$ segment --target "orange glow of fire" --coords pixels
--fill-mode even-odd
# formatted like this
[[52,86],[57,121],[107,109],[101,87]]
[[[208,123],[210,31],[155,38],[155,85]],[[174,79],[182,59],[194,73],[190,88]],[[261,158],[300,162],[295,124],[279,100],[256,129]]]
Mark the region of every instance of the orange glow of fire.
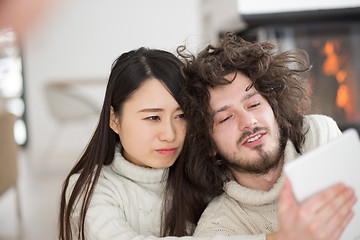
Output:
[[346,107],[348,100],[349,102],[348,87],[345,85],[340,85],[337,92],[336,104],[341,107],[344,108]]
[[341,70],[336,74],[336,78],[338,82],[339,83],[343,83],[347,76],[347,72],[343,70]]
[[328,41],[325,45],[323,50],[327,57],[323,65],[323,70],[325,74],[329,76],[334,75],[339,71],[339,66],[340,68],[341,61],[340,57],[336,54],[335,47],[335,46],[339,44],[338,41]]
[[345,84],[347,76],[347,72],[341,68],[341,64],[342,65],[344,61],[343,57],[340,56],[336,53],[339,52],[341,47],[339,41],[334,40],[332,41],[327,41],[322,51],[326,54],[326,59],[323,64],[323,71],[326,75],[331,76],[335,76],[337,81],[339,85],[337,92],[336,102],[337,106],[344,109],[347,117],[349,119],[351,118],[354,107],[351,101],[350,96],[349,90],[346,84]]

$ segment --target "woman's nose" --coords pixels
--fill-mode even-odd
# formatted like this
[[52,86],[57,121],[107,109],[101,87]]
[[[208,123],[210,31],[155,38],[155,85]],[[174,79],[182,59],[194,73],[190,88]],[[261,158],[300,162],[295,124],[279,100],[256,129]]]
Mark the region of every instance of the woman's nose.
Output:
[[162,127],[161,132],[159,137],[161,141],[166,141],[170,142],[174,140],[176,136],[176,131],[174,126],[172,122],[166,122],[168,123],[164,123]]

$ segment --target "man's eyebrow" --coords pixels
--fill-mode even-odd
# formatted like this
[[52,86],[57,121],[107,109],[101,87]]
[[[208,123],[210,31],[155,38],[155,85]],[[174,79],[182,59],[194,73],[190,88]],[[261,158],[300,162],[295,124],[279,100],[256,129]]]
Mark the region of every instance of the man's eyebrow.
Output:
[[249,99],[258,94],[260,94],[256,91],[252,91],[254,92],[251,92],[247,94],[244,96],[243,97],[241,100],[244,101]]
[[[218,109],[214,111],[213,110],[212,117],[213,117],[217,114],[221,112],[225,111],[231,107],[231,105],[225,105],[223,106]],[[254,96],[260,94],[256,91],[252,91],[254,92],[251,92],[245,95],[241,100],[241,101],[245,101],[253,97]]]
[[214,111],[213,111],[212,115],[213,117],[218,113],[225,111],[231,107],[231,105],[226,105],[224,106],[223,106],[220,108]]

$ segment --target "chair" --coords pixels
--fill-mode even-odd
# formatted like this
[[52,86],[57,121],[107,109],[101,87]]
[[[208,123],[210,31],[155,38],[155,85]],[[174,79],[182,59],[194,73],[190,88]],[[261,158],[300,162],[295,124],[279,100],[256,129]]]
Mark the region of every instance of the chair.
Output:
[[99,114],[100,110],[93,102],[90,97],[77,91],[75,85],[71,85],[67,83],[55,83],[48,83],[45,88],[46,95],[51,113],[57,121],[62,123],[67,122],[75,121],[88,118],[95,115],[96,116]]
[[1,112],[0,115],[0,196],[12,187],[15,187],[16,195],[16,203],[17,213],[19,221],[21,221],[20,194],[17,183],[18,177],[18,146],[15,140],[14,135],[14,124],[17,117],[11,113],[7,112]]
[[51,82],[45,85],[45,94],[50,112],[58,126],[54,129],[50,139],[43,155],[43,159],[48,159],[50,155],[54,155],[55,150],[59,143],[61,130],[65,130],[65,127],[69,124],[91,119],[100,115],[101,107],[93,98],[93,97],[83,91],[87,84],[92,84],[94,83],[82,82],[62,82],[59,81],[55,82]]

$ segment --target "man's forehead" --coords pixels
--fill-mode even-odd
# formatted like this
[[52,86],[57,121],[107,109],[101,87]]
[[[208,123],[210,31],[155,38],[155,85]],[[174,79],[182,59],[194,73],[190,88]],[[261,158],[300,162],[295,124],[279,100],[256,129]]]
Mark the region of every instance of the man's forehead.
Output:
[[240,72],[233,72],[235,73],[231,73],[229,74],[224,76],[224,78],[232,82],[234,81],[237,76],[237,75],[241,74],[239,75],[244,75]]
[[228,84],[224,85],[217,86],[209,89],[210,97],[210,106],[213,112],[219,112],[219,110],[229,109],[232,106],[247,100],[260,93],[252,86],[252,83],[247,77],[239,79],[238,80],[238,76],[234,81]]
[[240,72],[236,72],[238,73],[233,73],[229,74],[224,77],[225,79],[230,80],[228,84],[219,85],[214,87],[210,87],[208,88],[210,95],[211,98],[217,97],[219,94],[219,97],[225,97],[223,96],[225,93],[229,94],[233,93],[236,94],[240,94],[240,93],[249,91],[250,89],[254,90],[252,87],[252,81],[245,75]]

